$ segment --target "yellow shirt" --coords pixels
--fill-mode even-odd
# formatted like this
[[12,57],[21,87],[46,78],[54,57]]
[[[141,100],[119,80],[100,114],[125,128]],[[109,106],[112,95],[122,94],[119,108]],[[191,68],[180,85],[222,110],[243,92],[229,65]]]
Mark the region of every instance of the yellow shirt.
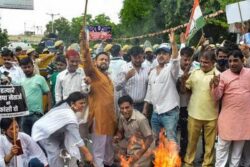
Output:
[[215,68],[212,69],[212,70],[206,73],[205,73],[201,70],[200,69],[193,71],[186,82],[186,88],[191,89],[192,93],[188,106],[188,113],[192,118],[200,120],[213,120],[217,119],[218,115],[217,108],[214,100],[210,92],[210,88],[209,84],[211,80],[214,76],[214,72],[217,75],[219,72],[215,70]]

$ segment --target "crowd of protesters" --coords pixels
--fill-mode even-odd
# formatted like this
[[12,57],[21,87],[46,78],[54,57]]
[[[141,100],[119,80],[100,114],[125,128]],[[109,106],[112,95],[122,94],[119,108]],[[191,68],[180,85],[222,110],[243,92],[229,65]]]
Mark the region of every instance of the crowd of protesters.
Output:
[[[177,45],[173,31],[169,35],[169,43],[151,46],[133,46],[103,43],[95,45],[93,49],[87,49],[85,34],[81,34],[83,49],[81,54],[79,44],[73,44],[66,50],[62,41],[58,41],[54,44],[58,52],[51,54],[45,49],[46,57],[40,59],[34,48],[26,51],[27,57],[19,59],[18,55],[20,47],[16,48],[15,52],[5,49],[0,53],[4,63],[0,68],[1,85],[21,85],[24,89],[29,115],[18,118],[14,120],[10,118],[1,118],[0,153],[0,167],[14,167],[16,162],[19,166],[28,167],[60,167],[65,165],[64,157],[70,156],[68,164],[71,167],[82,165],[87,162],[97,167],[111,167],[120,166],[121,156],[130,161],[130,166],[147,167],[153,166],[153,150],[158,144],[160,132],[163,128],[167,139],[176,143],[184,167],[194,166],[198,142],[201,137],[202,145],[201,167],[226,167],[250,167],[250,68],[250,45],[245,43],[237,44],[230,41],[225,41],[221,44],[211,44],[203,37],[200,42],[200,46],[196,48],[185,46],[186,41],[184,35],[181,33],[181,45]],[[38,64],[53,56],[53,62],[47,66],[49,76],[45,77],[40,75]]]

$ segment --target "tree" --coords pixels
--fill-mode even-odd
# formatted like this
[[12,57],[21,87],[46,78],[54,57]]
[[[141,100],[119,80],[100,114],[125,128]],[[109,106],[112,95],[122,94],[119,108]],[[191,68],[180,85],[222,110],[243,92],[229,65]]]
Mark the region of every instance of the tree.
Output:
[[[70,23],[66,18],[62,17],[60,18],[59,18],[55,20],[53,25],[54,29],[54,30],[56,33],[59,39],[63,40],[66,43],[70,43],[72,39],[70,32]],[[50,32],[50,31],[52,28],[52,22],[50,21],[46,26],[46,33]]]
[[[80,17],[76,17],[71,20],[71,25],[70,29],[72,40],[73,41],[78,42],[79,40],[79,35],[81,28],[82,30],[83,22],[83,16],[78,16]],[[86,25],[89,25],[91,21],[92,15],[86,15]]]
[[124,32],[126,36],[127,35],[138,35],[144,33],[143,27],[146,27],[145,23],[149,17],[152,12],[153,7],[152,5],[152,1],[154,0],[124,0],[124,4],[123,7],[120,12],[120,16],[122,25],[126,31]]
[[[158,32],[168,28],[174,27],[181,24],[188,22],[190,17],[194,0],[189,1],[183,0],[124,0],[122,8],[120,12],[120,17],[121,23],[115,24],[111,21],[109,17],[104,14],[100,14],[93,18],[91,15],[87,15],[87,24],[85,25],[90,25],[94,26],[99,25],[112,27],[112,34],[113,38],[117,38],[126,36],[129,37],[140,35],[143,35],[154,32]],[[67,40],[65,41],[72,42],[70,41],[78,42],[79,34],[82,27],[83,21],[83,16],[73,18],[70,22],[64,18],[57,19],[54,23],[54,27],[60,39]],[[228,34],[226,30],[228,27],[225,15],[223,15],[218,17],[209,19],[207,20],[207,24],[204,28],[205,33],[210,36],[214,38],[214,42],[218,42],[218,40],[221,40],[220,33],[225,38]],[[224,10],[226,5],[235,1],[236,0],[200,0],[200,4],[203,15],[210,14],[220,9]],[[167,40],[167,34],[151,37],[129,41],[135,44],[142,43],[146,40],[150,40],[154,43],[160,43]],[[51,28],[51,22],[46,26],[48,33]],[[210,33],[209,30],[213,29],[217,33]],[[178,34],[182,31],[186,31],[183,29],[179,31],[176,33]]]
[[[114,24],[116,23],[111,22],[110,18],[104,14],[99,14],[101,15],[98,15],[93,19],[91,15],[87,15],[86,21],[86,25],[93,26],[101,25],[102,26],[111,26],[112,30],[112,35],[115,36],[117,35],[115,34],[119,34],[119,30],[117,25]],[[83,23],[83,16],[79,16],[81,17],[76,17],[72,19],[71,24],[71,34],[72,38],[74,41],[78,41],[80,31],[82,27]]]
[[117,25],[111,21],[110,17],[109,17],[104,14],[99,14],[101,15],[97,15],[94,19],[90,20],[92,21],[88,24],[94,26],[100,25],[105,26],[110,26],[112,29],[112,37],[114,38],[121,34],[120,27],[120,25]]
[[[79,34],[81,29],[83,25],[83,16],[79,16],[72,19],[70,23],[67,19],[66,19],[62,17],[54,21],[54,29],[59,39],[64,40],[65,44],[69,44],[73,42],[79,42]],[[120,34],[121,32],[119,26],[112,22],[109,17],[104,14],[99,14],[101,15],[97,15],[93,20],[92,15],[87,15],[86,18],[86,25],[96,26],[98,25],[107,26],[111,26],[112,28],[112,32],[113,36],[116,36],[116,34]],[[44,33],[48,34],[51,31],[52,27],[52,22],[49,22],[46,26],[46,32]]]
[[8,43],[8,33],[6,29],[3,29],[3,31],[0,27],[0,48],[1,48],[7,45]]

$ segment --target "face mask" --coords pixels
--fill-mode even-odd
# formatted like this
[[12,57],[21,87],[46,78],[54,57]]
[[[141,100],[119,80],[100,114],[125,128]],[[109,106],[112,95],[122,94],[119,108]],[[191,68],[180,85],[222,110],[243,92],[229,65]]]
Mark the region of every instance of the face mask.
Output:
[[154,57],[154,55],[152,54],[147,54],[146,59],[150,60],[151,61]]
[[217,62],[219,66],[224,67],[228,65],[228,60],[224,59],[219,59],[221,60],[217,60]]

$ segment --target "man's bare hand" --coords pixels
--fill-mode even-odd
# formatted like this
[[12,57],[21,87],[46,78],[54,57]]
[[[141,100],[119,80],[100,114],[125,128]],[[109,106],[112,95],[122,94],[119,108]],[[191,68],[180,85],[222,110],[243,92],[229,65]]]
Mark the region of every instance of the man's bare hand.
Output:
[[186,43],[186,40],[185,33],[182,32],[180,35],[180,43]]
[[176,42],[175,39],[175,34],[173,30],[171,30],[171,32],[169,34],[169,40],[171,44],[175,43]]
[[90,85],[92,81],[90,77],[89,76],[85,76],[84,78],[84,82],[88,85]]
[[128,73],[127,73],[125,78],[127,82],[130,78],[131,78],[136,74],[136,70],[134,69],[130,69],[132,70],[128,71]]
[[214,76],[211,80],[209,84],[210,84],[210,88],[215,88],[219,85],[220,79],[220,75],[215,76],[217,75],[214,75]]

